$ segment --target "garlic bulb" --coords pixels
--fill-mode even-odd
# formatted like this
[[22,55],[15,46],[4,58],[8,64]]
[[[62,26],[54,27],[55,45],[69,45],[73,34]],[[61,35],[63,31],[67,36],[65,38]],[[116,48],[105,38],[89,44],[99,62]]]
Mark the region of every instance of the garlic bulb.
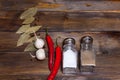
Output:
[[45,54],[45,50],[44,49],[40,49],[36,51],[36,58],[39,60],[44,60],[46,58]]
[[45,44],[43,39],[37,38],[34,44],[36,48],[41,49],[39,48],[43,48],[44,44]]

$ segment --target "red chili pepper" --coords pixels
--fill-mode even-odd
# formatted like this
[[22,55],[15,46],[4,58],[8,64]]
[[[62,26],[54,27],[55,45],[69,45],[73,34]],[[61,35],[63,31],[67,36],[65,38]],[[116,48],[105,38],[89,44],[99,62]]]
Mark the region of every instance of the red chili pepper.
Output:
[[49,70],[51,71],[53,67],[54,61],[54,44],[52,39],[48,33],[46,31],[46,39],[48,47],[48,52],[49,50],[48,55],[48,62]]
[[57,45],[56,50],[55,48],[56,55],[55,62],[52,70],[50,74],[49,75],[47,80],[54,80],[55,77],[59,69],[61,62],[62,56],[62,52],[60,46]]

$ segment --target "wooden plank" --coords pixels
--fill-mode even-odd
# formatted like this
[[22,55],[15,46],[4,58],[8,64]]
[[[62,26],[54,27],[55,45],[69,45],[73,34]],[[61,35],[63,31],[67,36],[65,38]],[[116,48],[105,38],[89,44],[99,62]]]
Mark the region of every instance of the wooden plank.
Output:
[[[120,49],[119,50],[120,46],[120,32],[49,32],[49,33],[52,37],[55,43],[56,38],[59,36],[61,36],[61,40],[59,40],[59,43],[62,47],[63,40],[68,37],[71,37],[75,38],[76,42],[77,49],[79,50],[80,44],[80,39],[84,36],[92,36],[94,40],[94,45],[98,53],[102,53],[109,54],[119,53]],[[20,47],[16,47],[16,43],[19,37],[19,35],[18,35],[13,32],[0,32],[0,52],[23,52],[24,49],[26,45]],[[45,32],[38,32],[38,35],[39,33],[44,40],[45,37]],[[47,45],[45,45],[45,48],[47,52]]]
[[0,44],[1,50],[5,51],[9,51],[13,50],[18,51],[21,49],[19,48],[20,49],[16,49],[17,47],[16,46],[18,37],[19,36],[14,33],[12,34],[8,32],[6,33],[1,33],[0,36],[1,34],[0,39]]
[[[37,80],[39,78],[44,78],[41,80],[45,80],[45,76],[48,76],[49,72],[47,65],[47,59],[44,61],[38,61],[34,59],[31,60],[31,58],[29,54],[30,53],[16,52],[0,52],[0,79],[7,80],[9,76],[14,76],[16,75],[16,77],[12,78],[10,80],[13,78],[14,79],[13,80],[17,79],[15,78],[21,79],[21,80],[25,78],[26,79],[33,79]],[[97,65],[95,69],[95,73],[97,74],[87,75],[76,75],[76,77],[71,75],[71,78],[75,77],[75,78],[79,77],[80,78],[86,78],[88,80],[110,80],[108,79],[113,80],[118,80],[120,77],[120,71],[119,73],[120,69],[120,64],[119,59],[120,61],[120,54],[118,53],[114,53],[116,54],[105,54],[97,55],[96,60],[97,61]],[[58,74],[57,75],[59,79],[59,77],[63,78],[68,77],[70,78],[70,75],[65,76],[64,73],[63,75],[60,69]],[[28,75],[31,75],[31,77],[29,76],[28,78]],[[41,75],[38,77],[36,76]]]
[[104,0],[106,1],[102,0],[103,1],[93,0],[90,1],[86,0],[85,1],[81,0],[83,1],[79,0],[74,1],[72,0],[34,0],[36,1],[30,0],[19,0],[21,1],[15,0],[9,0],[3,1],[5,0],[0,0],[0,9],[5,10],[25,10],[25,9],[33,6],[37,6],[38,7],[40,11],[57,11],[72,12],[90,12],[88,11],[93,12],[120,12],[119,9],[120,11],[120,2],[119,0],[115,1],[117,0]]
[[[31,75],[2,75],[2,76],[0,76],[0,78],[1,80],[46,80],[48,78],[46,77],[47,75],[34,75],[34,74],[31,74]],[[101,78],[101,77],[92,77],[92,78],[87,78],[82,76],[58,76],[55,78],[55,80],[71,80],[72,79],[72,80],[110,80],[110,79],[107,78]],[[117,79],[114,79],[114,80],[117,80]],[[112,80],[112,79],[111,80]]]
[[45,74],[45,73],[48,74],[49,73],[47,65],[47,60],[45,61],[40,61],[34,60],[36,59],[30,60],[32,59],[30,55],[28,54],[30,53],[18,53],[17,51],[17,54],[13,52],[10,53],[12,54],[9,54],[10,52],[6,53],[0,53],[1,54],[0,59],[1,57],[0,61],[1,65],[0,63],[0,71],[1,71],[0,75],[7,75],[12,74],[10,75],[14,74],[12,75],[17,74],[30,74],[28,73],[33,74],[31,73],[36,74],[42,73]]
[[[52,11],[38,11],[36,17],[41,17],[41,16],[45,17],[46,16],[50,16],[55,17],[56,16],[61,17],[65,17],[69,18],[70,17],[74,17],[76,18],[83,17],[87,18],[90,17],[88,18],[97,17],[112,18],[120,18],[120,16],[119,12],[114,12],[116,13],[112,12],[66,12]],[[18,11],[19,10],[12,11],[14,10],[0,10],[1,14],[0,12],[0,19],[18,19],[19,21],[19,17],[22,12],[24,12],[24,10]]]
[[33,74],[28,74],[30,75],[24,74],[25,75],[20,74],[22,75],[0,75],[0,80],[46,80],[46,76],[48,75],[44,75],[38,74],[40,75],[35,74],[37,75]]
[[[37,17],[36,21],[32,24],[41,25],[43,26],[42,31],[45,31],[46,27],[50,30],[48,31],[58,31],[58,32],[62,31],[66,32],[77,31],[120,31],[120,18],[111,18],[107,17],[109,18],[103,17],[87,17],[87,18],[79,16],[69,16],[67,17],[61,14],[59,15],[53,16],[54,14],[50,16],[50,14],[44,15],[41,14],[41,16]],[[21,27],[22,23],[22,21],[20,21],[17,17],[17,19],[13,17],[14,18],[8,19],[0,19],[0,31],[4,32],[5,31],[9,31],[12,32],[10,31],[14,32],[17,31],[18,28]],[[75,14],[70,14],[73,15]]]
[[[66,12],[68,13],[62,12],[53,12],[47,11],[49,12],[38,12],[37,16],[36,14],[36,19],[33,24],[41,25],[44,26],[43,30],[44,32],[44,30],[47,26],[49,30],[52,31],[120,31],[120,26],[119,28],[120,22],[120,15],[119,13],[115,13],[109,12],[111,13],[97,12],[78,12],[80,13],[72,12]],[[22,20],[19,19],[19,17],[22,11],[10,11],[0,10],[1,14],[0,12],[0,31],[16,31],[22,24]]]

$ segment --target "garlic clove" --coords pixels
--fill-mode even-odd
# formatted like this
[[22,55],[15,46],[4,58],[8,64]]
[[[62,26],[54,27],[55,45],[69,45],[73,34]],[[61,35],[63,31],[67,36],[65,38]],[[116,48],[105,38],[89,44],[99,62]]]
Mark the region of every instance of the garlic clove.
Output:
[[41,47],[42,49],[45,44],[44,40],[43,39],[37,38],[34,44],[36,48],[40,49]]
[[39,60],[44,60],[46,58],[45,54],[45,50],[44,49],[40,49],[36,51],[36,58]]

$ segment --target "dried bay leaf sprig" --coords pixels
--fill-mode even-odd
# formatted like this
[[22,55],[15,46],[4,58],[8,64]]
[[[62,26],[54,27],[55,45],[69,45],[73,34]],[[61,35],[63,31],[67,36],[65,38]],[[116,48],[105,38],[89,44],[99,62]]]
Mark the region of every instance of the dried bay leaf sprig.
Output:
[[35,41],[36,39],[35,35],[34,37],[29,38],[26,42],[27,43],[31,43]]
[[[41,26],[33,26],[33,27],[29,27],[26,31],[23,32],[18,40],[18,42],[17,42],[17,46],[20,46],[22,45],[28,41],[30,37],[30,33],[33,33],[37,31],[41,28]],[[33,31],[35,31],[33,32]]]
[[30,17],[26,19],[25,19],[22,24],[28,24],[32,23],[35,19],[34,17]]
[[[36,36],[30,37],[26,42],[26,43],[30,43],[35,42],[36,38],[37,37]],[[40,37],[41,36],[37,36],[39,39]]]
[[31,42],[31,44],[30,42],[24,50],[25,51],[36,51],[37,49],[35,47],[33,42]]
[[26,33],[23,33],[20,37],[17,42],[17,46],[19,46],[23,45],[26,41],[27,40],[30,38],[30,35]]
[[31,27],[24,32],[26,33],[33,33],[39,30],[42,26],[33,26]]
[[35,16],[36,12],[37,14],[38,9],[35,7],[31,7],[33,8],[30,8],[22,13],[20,16],[20,19],[27,19],[27,18]]
[[43,26],[34,26],[30,27],[29,23],[28,25],[24,25],[20,27],[16,33],[18,34],[25,33],[32,33],[37,31]]
[[16,31],[16,34],[20,34],[20,36],[17,42],[17,46],[21,46],[25,44],[23,43],[28,43],[28,44],[24,50],[25,51],[36,51],[37,50],[34,45],[33,42],[36,38],[34,37],[36,36],[31,37],[31,34],[35,34],[33,33],[36,32],[43,26],[31,26],[31,24],[35,19],[35,17],[34,17],[38,10],[36,7],[31,7],[33,8],[30,8],[25,11],[20,15],[20,19],[25,20],[22,22],[22,26]]
[[24,33],[22,32],[26,32],[26,29],[27,31],[30,27],[30,24],[26,25],[22,25],[18,30],[16,33],[19,34]]

